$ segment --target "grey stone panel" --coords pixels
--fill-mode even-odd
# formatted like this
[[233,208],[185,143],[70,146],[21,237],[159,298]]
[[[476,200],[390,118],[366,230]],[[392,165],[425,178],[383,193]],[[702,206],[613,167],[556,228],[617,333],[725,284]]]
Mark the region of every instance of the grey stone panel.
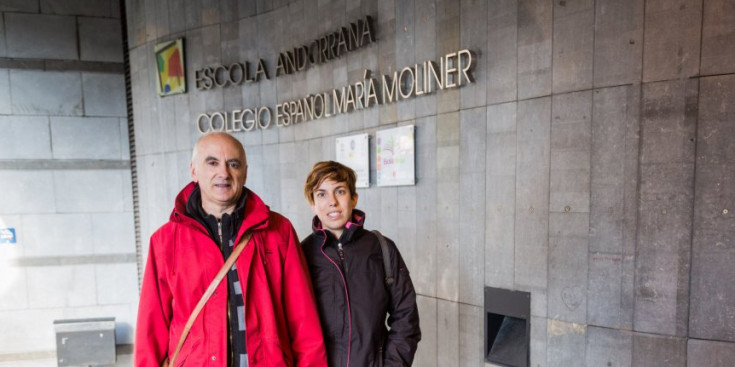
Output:
[[552,96],[551,146],[550,177],[550,212],[589,212],[590,190],[591,121],[592,91],[586,91]]
[[582,358],[585,354],[587,335],[587,327],[583,324],[570,323],[548,319],[547,360],[548,366],[567,366],[572,367],[577,366],[581,367],[585,366],[585,358]]
[[487,45],[484,49],[488,51],[482,57],[488,60],[486,64],[487,72],[487,103],[491,104],[515,100],[517,96],[517,59],[518,9],[517,0],[501,0],[488,2],[487,28],[488,27]]
[[48,187],[54,183],[53,175],[51,171],[25,171],[3,171],[0,175],[0,192],[9,193],[15,193],[12,195],[6,195],[0,202],[0,213],[5,214],[29,214],[52,213],[56,211],[56,203],[54,191]]
[[697,136],[697,164],[727,164],[735,162],[735,141],[731,138],[735,132],[735,128],[731,122],[733,108],[732,104],[735,99],[735,92],[733,88],[735,84],[735,75],[725,75],[708,78],[702,78],[700,84],[700,104],[699,109],[700,113]]
[[33,1],[21,0],[5,0],[0,6],[0,11],[7,12],[20,12],[37,13],[39,10],[39,6],[38,2]]
[[484,340],[484,311],[482,307],[477,307],[463,304],[459,304],[459,366],[483,366],[484,354],[483,342]]
[[398,238],[398,226],[397,187],[385,187],[380,189],[380,208],[378,212],[379,218],[379,224],[381,232],[387,236],[394,238]]
[[74,60],[79,59],[77,41],[76,18],[71,16],[40,15],[36,14],[5,13],[5,31],[7,46],[7,56],[18,58],[34,58]]
[[82,86],[84,98],[84,108],[86,116],[126,116],[127,112],[124,77],[123,75],[111,74],[87,73],[82,73]]
[[639,108],[640,88],[633,86],[627,86],[595,90],[593,98],[591,171],[590,236],[590,251],[632,254],[635,248],[637,219],[638,156],[639,146]]
[[436,154],[437,128],[437,116],[430,116],[416,120],[415,138],[416,168],[416,176],[418,183],[425,179],[428,181],[437,178],[436,164],[437,160]]
[[487,116],[485,107],[472,109],[465,109],[460,112],[460,173],[483,173],[485,172]]
[[691,336],[698,338],[735,341],[735,326],[731,321],[734,316],[731,306],[735,300],[735,294],[731,285],[735,277],[735,270],[732,265],[733,251],[733,238],[735,238],[735,222],[733,215],[733,204],[735,197],[735,156],[732,139],[734,131],[732,124],[733,102],[735,98],[732,88],[735,83],[735,79],[731,75],[702,79],[700,94],[700,116],[697,135],[697,162],[696,166],[691,283],[689,328]]
[[94,265],[76,265],[72,266],[52,266],[33,268],[28,274],[29,305],[31,309],[44,308],[67,307],[95,306],[97,297],[95,288]]
[[[416,22],[414,8],[414,0],[405,0],[401,1],[395,1],[395,23],[397,27],[395,35],[395,69],[400,73],[405,68],[410,68],[417,62],[421,62],[421,60],[416,60],[414,52],[415,46]],[[415,96],[397,103],[397,121],[403,121],[415,118],[416,114],[415,103],[416,98]]]
[[125,204],[123,197],[123,176],[120,170],[87,170],[83,171],[67,170],[54,172],[55,193],[57,210],[61,213],[88,213],[111,212],[122,212]]
[[735,359],[735,344],[716,341],[689,339],[687,349],[687,367],[730,367]]
[[265,201],[269,205],[275,208],[281,208],[280,195],[281,187],[280,180],[276,179],[280,174],[280,166],[279,162],[280,156],[280,150],[278,145],[263,145],[263,153],[264,161],[262,174],[259,179],[263,181],[263,189],[258,193]]
[[516,172],[516,103],[507,103],[493,106],[488,106],[487,111],[486,183],[485,238],[485,285],[509,289],[514,289],[514,267],[515,247],[514,243]]
[[414,361],[415,366],[435,367],[440,366],[437,361],[438,353],[437,355],[439,333],[437,305],[438,300],[435,298],[418,295],[417,302],[420,318],[420,326],[422,334],[422,339],[418,346]]
[[[92,236],[92,217],[88,214],[42,214],[36,215],[23,215],[23,256],[28,257],[51,256],[70,256],[91,254],[94,250],[94,242]],[[71,237],[69,233],[75,233]]]
[[5,28],[5,24],[4,17],[0,17],[0,57],[4,57],[7,56],[7,48],[6,41]]
[[593,252],[589,254],[588,266],[587,321],[589,325],[594,325],[618,329],[630,330],[633,326],[634,298],[634,284],[635,264],[633,255],[624,255],[617,253],[605,253]]
[[[515,192],[516,182],[514,176],[498,176],[487,176],[486,192],[485,255],[485,284],[489,286],[511,289],[514,287],[515,250],[514,241],[514,230]],[[515,148],[515,134],[503,137],[489,136],[488,143]],[[496,138],[500,138],[503,143],[499,143]]]
[[[185,6],[176,5],[174,1],[170,0],[163,0],[155,3],[159,10],[156,11],[160,19],[158,20],[159,26],[159,31],[168,30],[169,34],[179,34],[184,32],[187,30],[186,25]],[[127,22],[130,22],[129,18]]]
[[682,0],[672,1],[658,0],[646,2],[643,62],[643,82],[665,80],[690,77],[699,74],[700,46],[702,23],[702,0]]
[[485,173],[480,172],[476,173],[461,173],[460,178],[460,198],[459,235],[459,302],[479,306],[483,305],[484,295],[485,239],[485,231],[481,230],[485,223]]
[[40,0],[40,12],[46,14],[73,15],[80,16],[113,17],[113,7],[119,7],[118,1],[125,1],[123,0]]
[[461,108],[464,109],[485,106],[487,98],[487,59],[483,50],[487,47],[488,27],[487,21],[488,11],[488,2],[481,0],[474,0],[466,2],[462,2],[462,7],[460,17],[461,21],[460,36],[462,49],[468,49],[473,52],[473,68],[471,71],[474,82],[469,84],[463,84],[459,87],[461,95]]
[[485,233],[481,229],[485,223],[485,184],[486,130],[487,120],[485,107],[460,111],[460,188],[459,197],[461,210],[459,214],[460,239],[459,243],[460,251],[460,302],[481,306],[484,298],[483,288],[484,282],[484,259]]
[[[461,33],[460,20],[461,10],[456,1],[452,0],[436,0],[436,12],[437,16],[436,23],[436,48],[437,56],[443,56],[449,53],[455,52],[461,48]],[[437,113],[443,113],[460,110],[460,90],[456,89],[437,91]]]
[[119,19],[105,19],[78,17],[80,59],[87,61],[118,62],[123,62],[121,26]]
[[[415,254],[415,265],[411,269],[412,279],[417,293],[429,296],[436,296],[436,276],[439,260],[444,260],[437,257],[435,248],[437,241],[436,233],[437,213],[437,208],[434,204],[438,194],[436,180],[436,150],[433,145],[435,140],[435,118],[429,117],[426,123],[420,124],[416,135],[418,144],[429,139],[427,135],[431,135],[431,152],[426,159],[426,165],[430,165],[435,174],[430,177],[418,175],[418,181],[416,187],[416,210],[417,246]],[[417,171],[422,164],[417,162]],[[417,151],[422,149],[419,144]],[[427,134],[427,130],[433,131]]]
[[641,165],[641,185],[640,192],[638,242],[636,258],[634,327],[636,331],[643,331],[676,336],[686,335],[689,304],[689,281],[690,251],[694,169],[693,164],[686,163],[659,164]]
[[459,366],[459,343],[460,339],[459,310],[459,303],[447,301],[442,299],[437,299],[437,355],[437,366]]
[[517,285],[546,289],[547,281],[548,252],[549,172],[551,97],[523,101],[518,103],[516,196],[515,241],[515,280]]
[[[415,22],[414,51],[415,59],[418,64],[429,60],[436,60],[438,55],[435,41],[437,34],[437,14],[434,0],[415,0],[414,10],[415,16],[419,21]],[[436,115],[437,109],[437,94],[442,91],[435,91],[431,94],[419,96],[415,100],[415,112],[417,117]]]
[[581,324],[587,324],[587,306],[588,290],[587,285],[588,263],[588,238],[589,216],[585,213],[551,213],[549,221],[549,239],[548,300],[548,316],[552,319]]
[[683,367],[687,366],[687,351],[686,338],[681,338],[661,336],[648,334],[639,334],[635,333],[633,337],[633,349],[632,366],[660,367]]
[[639,221],[636,266],[636,295],[634,321],[635,330],[678,336],[685,335],[687,331],[690,250],[694,170],[694,141],[696,125],[696,93],[697,81],[655,83],[644,85],[641,128]]
[[421,229],[417,228],[417,222],[418,214],[416,208],[416,198],[417,188],[414,186],[397,187],[398,208],[397,215],[397,231],[395,236],[393,237],[409,270],[412,271],[417,265],[416,259],[418,251],[425,251],[423,242],[418,243],[418,233]]
[[[171,35],[178,33],[183,33],[185,30],[184,26],[183,6],[172,6],[170,0],[159,0],[146,5],[146,7],[150,13],[147,14],[151,24],[149,24],[154,30],[154,36],[156,40],[168,40],[172,39]],[[181,27],[178,29],[174,30],[171,25],[176,21]]]
[[734,73],[735,69],[735,29],[731,26],[735,21],[735,9],[730,1],[726,0],[717,0],[713,1],[705,1],[703,7],[703,16],[701,62],[701,74],[707,75]]
[[633,333],[623,330],[616,330],[591,326],[587,326],[587,333],[586,366],[603,366],[632,367]]
[[644,11],[644,0],[601,0],[595,2],[596,10],[595,18],[594,67],[594,86],[598,87],[622,85],[639,81],[641,75]]
[[[34,71],[12,70],[10,74],[10,78],[13,112],[22,115],[26,114],[71,115],[81,115],[83,111],[82,100],[81,77],[79,73],[48,72]],[[37,90],[45,90],[47,93],[39,94]]]
[[553,57],[553,92],[557,93],[587,89],[592,86],[593,76],[594,26],[595,13],[593,0],[585,0],[577,2],[554,2]]
[[[382,84],[382,75],[392,76],[392,72],[399,67],[396,63],[397,57],[396,53],[398,33],[403,29],[397,31],[395,1],[383,1],[378,5],[376,38],[381,41],[377,44],[378,50],[378,68],[375,72],[375,77],[379,79],[376,85]],[[388,103],[381,98],[383,104],[378,107],[379,111],[379,124],[386,124],[393,123],[398,120],[397,111],[397,107],[395,103]]]
[[126,10],[127,14],[127,20],[128,46],[130,50],[144,45],[146,41],[146,23],[145,25],[146,15],[145,6],[127,6]]
[[0,116],[0,146],[0,159],[5,160],[28,159],[47,159],[51,158],[51,137],[48,118],[44,116]]
[[644,85],[641,128],[641,137],[642,141],[640,155],[641,164],[679,162],[693,163],[695,157],[694,153],[698,107],[698,80],[684,80],[679,81],[652,83]]
[[[238,22],[239,36],[238,35],[239,55],[238,59],[242,62],[249,62],[251,68],[257,66],[259,55],[257,37],[253,37],[254,34],[257,34],[258,28],[257,22],[247,19]],[[246,84],[239,88],[242,92],[242,103],[245,108],[255,108],[261,105],[260,100],[259,83],[255,84]],[[312,72],[311,68],[307,73]],[[254,134],[251,131],[249,135]]]
[[91,216],[92,239],[94,246],[93,254],[126,254],[135,252],[134,220],[132,212],[125,212],[121,213],[99,213]]
[[[437,296],[441,298],[454,301],[458,301],[459,277],[459,220],[459,184],[458,175],[448,174],[449,177],[455,177],[455,179],[437,181],[437,198],[436,257],[442,260],[441,265],[437,266],[436,280]],[[437,154],[441,155],[445,149],[440,149]]]
[[188,102],[188,94],[180,94],[169,97],[173,102],[173,116],[174,120],[171,132],[166,133],[172,135],[171,139],[174,141],[175,150],[189,150],[193,147],[193,143],[199,138],[200,134],[196,126],[198,114],[192,113],[191,108]]
[[[530,366],[539,367],[547,367],[547,346],[548,336],[547,332],[548,328],[548,320],[544,317],[539,317],[531,316],[530,352],[529,350],[530,357]],[[533,301],[533,294],[532,296],[532,303]]]
[[51,117],[51,140],[54,159],[103,159],[118,160],[122,158],[119,120],[115,118],[56,117],[55,117]]
[[518,48],[517,52],[518,62],[517,68],[518,100],[548,95],[551,93],[552,61],[552,2],[538,0],[520,2],[518,8]]

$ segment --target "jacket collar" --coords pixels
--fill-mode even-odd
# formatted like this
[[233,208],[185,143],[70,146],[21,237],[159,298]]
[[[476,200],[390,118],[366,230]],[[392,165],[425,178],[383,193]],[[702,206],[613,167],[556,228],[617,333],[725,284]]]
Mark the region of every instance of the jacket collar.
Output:
[[[341,236],[338,240],[342,243],[348,243],[352,241],[356,233],[363,228],[365,217],[365,213],[362,211],[357,209],[353,209],[352,214],[352,219],[347,222],[344,230]],[[313,232],[317,235],[322,235],[334,237],[334,235],[329,231],[323,228],[322,224],[317,215],[315,215],[312,221],[312,226]]]
[[[246,196],[244,204],[238,204],[237,210],[242,210],[243,220],[237,235],[238,239],[246,230],[255,230],[267,227],[270,210],[268,206],[252,191],[245,187],[242,194]],[[199,222],[187,214],[187,204],[192,193],[198,188],[198,184],[194,182],[190,182],[187,186],[183,188],[177,196],[175,200],[174,208],[170,216],[170,221],[196,227],[205,232],[208,232]]]

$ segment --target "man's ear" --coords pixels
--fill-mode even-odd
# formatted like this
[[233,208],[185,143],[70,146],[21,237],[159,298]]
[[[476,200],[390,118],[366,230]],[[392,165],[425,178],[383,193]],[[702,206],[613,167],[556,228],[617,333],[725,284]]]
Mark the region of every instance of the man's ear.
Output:
[[354,209],[357,205],[358,201],[358,195],[355,191],[355,193],[353,193],[352,200],[353,207]]
[[196,171],[195,167],[194,162],[190,162],[190,175],[193,181],[194,182],[198,182],[196,175]]

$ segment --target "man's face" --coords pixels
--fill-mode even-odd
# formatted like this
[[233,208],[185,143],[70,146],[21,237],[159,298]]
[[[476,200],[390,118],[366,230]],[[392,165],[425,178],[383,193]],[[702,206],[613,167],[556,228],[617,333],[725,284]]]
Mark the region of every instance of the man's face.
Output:
[[311,206],[312,210],[318,217],[324,228],[330,231],[338,238],[341,236],[347,222],[351,219],[352,211],[355,207],[358,199],[357,194],[351,195],[350,191],[345,183],[339,183],[327,178],[313,191],[313,199],[314,203]]
[[217,208],[224,209],[235,205],[243,190],[247,175],[247,164],[245,154],[240,144],[230,136],[223,134],[212,134],[201,139],[197,144],[190,168],[192,180],[199,183],[202,196],[202,206],[208,214],[215,214],[211,212]]

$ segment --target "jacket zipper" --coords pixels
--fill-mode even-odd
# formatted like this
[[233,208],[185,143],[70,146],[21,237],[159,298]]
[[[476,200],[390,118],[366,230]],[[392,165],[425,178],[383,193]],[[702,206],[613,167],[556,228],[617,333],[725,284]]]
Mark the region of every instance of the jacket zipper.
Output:
[[[231,321],[231,313],[229,300],[227,300],[227,314],[228,336],[230,348],[230,357],[229,359],[231,367],[234,362],[234,348],[232,347],[233,343],[233,332],[231,326],[232,326]],[[223,242],[222,225],[220,219],[217,220],[218,230],[218,234],[220,245],[224,256],[225,250],[225,245]]]
[[350,356],[351,352],[351,337],[352,333],[351,312],[349,293],[347,288],[346,277],[346,270],[344,270],[344,251],[341,243],[338,242],[338,252],[340,263],[339,265],[332,260],[324,251],[324,247],[328,238],[326,231],[324,232],[325,239],[320,249],[325,258],[335,266],[339,272],[343,282],[344,290],[346,299],[347,309],[348,330],[347,345],[347,354],[346,367],[349,367]]
[[338,243],[338,255],[340,260],[340,264],[343,271],[344,271],[345,275],[347,274],[347,270],[345,266],[345,256],[343,248],[343,245],[340,243]]

